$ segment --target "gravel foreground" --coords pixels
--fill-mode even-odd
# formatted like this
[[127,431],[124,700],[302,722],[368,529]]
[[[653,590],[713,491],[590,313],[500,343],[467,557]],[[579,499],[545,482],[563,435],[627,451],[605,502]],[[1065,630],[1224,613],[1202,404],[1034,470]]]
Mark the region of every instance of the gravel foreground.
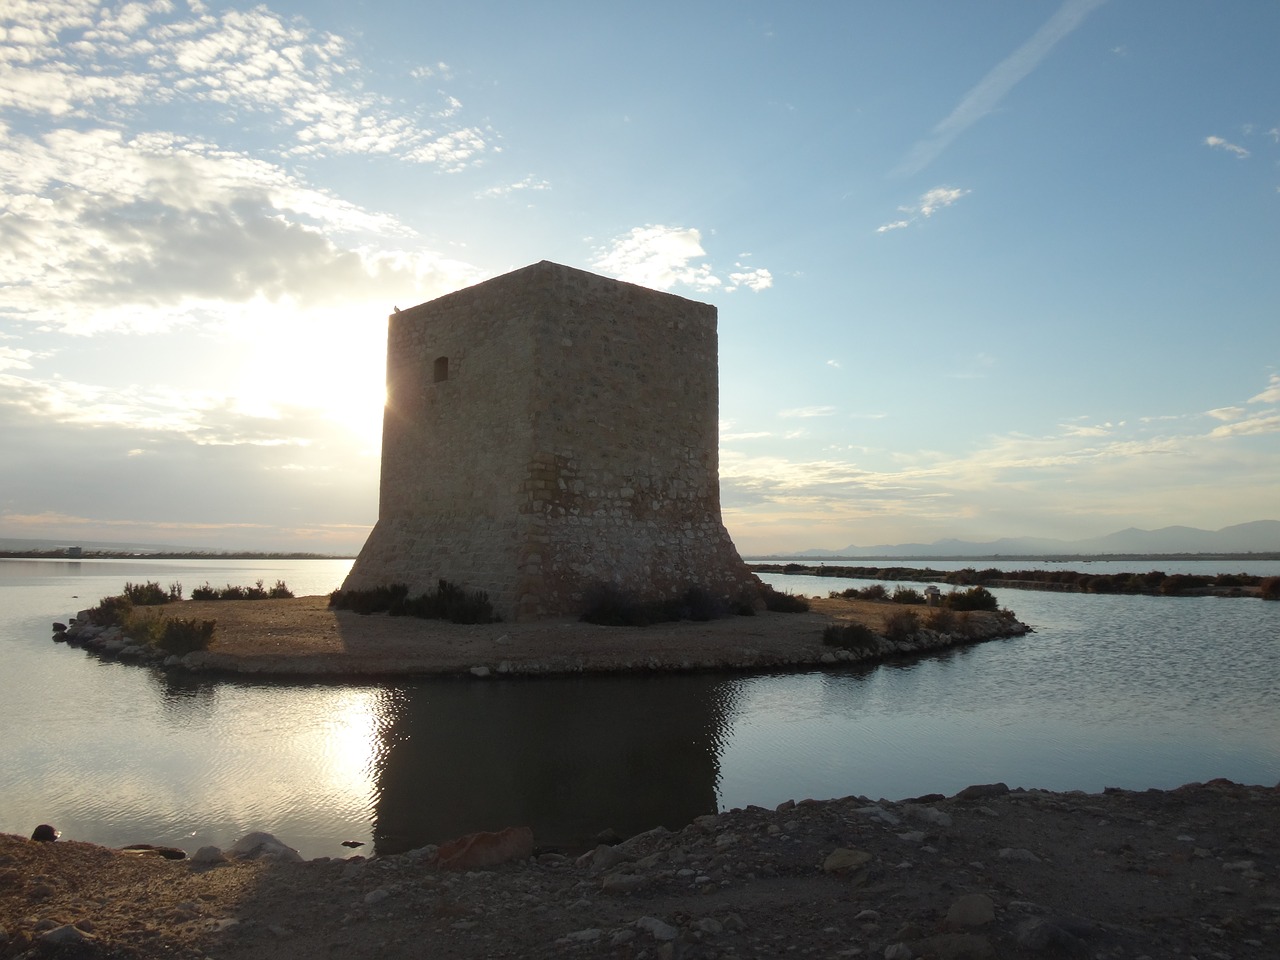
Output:
[[1064,793],[976,785],[950,798],[932,796],[894,803],[858,797],[735,810],[652,831],[575,856],[546,851],[492,867],[461,872],[441,869],[434,847],[384,858],[291,862],[276,856],[200,863],[143,857],[67,840],[47,844],[0,834],[0,957],[112,958],[519,957],[648,958],[815,957],[938,958],[1268,958],[1280,957],[1280,787],[1244,786],[1221,780],[1167,791]]

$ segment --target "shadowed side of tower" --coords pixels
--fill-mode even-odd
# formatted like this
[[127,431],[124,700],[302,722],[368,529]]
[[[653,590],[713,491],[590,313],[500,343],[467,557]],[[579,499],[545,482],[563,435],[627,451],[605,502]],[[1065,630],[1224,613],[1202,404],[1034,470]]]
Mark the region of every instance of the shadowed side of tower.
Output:
[[584,593],[597,584],[612,584],[641,599],[667,599],[696,586],[718,596],[738,597],[756,585],[722,525],[718,476],[718,363],[715,307],[544,261],[390,316],[379,519],[344,585],[344,590],[407,583],[412,594],[433,589],[441,578],[471,590],[485,590],[503,618],[523,620],[583,612]]

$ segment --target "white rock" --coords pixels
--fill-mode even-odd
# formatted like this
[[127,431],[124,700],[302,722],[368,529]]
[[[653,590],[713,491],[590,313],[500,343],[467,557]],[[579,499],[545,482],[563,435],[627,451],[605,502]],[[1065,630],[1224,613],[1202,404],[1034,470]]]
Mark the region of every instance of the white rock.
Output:
[[470,673],[474,676],[481,678],[488,677],[490,674],[490,669],[486,666],[481,665],[470,668]]
[[299,862],[303,859],[297,850],[288,846],[269,833],[261,832],[252,832],[234,843],[228,854],[237,859],[247,859],[270,858],[290,862]]

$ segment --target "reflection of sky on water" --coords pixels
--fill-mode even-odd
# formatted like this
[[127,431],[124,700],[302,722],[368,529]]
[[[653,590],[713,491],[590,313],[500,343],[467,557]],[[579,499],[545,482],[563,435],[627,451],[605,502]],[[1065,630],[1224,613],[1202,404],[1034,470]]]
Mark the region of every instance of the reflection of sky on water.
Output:
[[[578,843],[609,825],[624,833],[661,823],[672,827],[713,808],[857,794],[898,798],[994,780],[1057,789],[1168,786],[1220,776],[1259,784],[1280,781],[1280,706],[1272,693],[1280,684],[1280,604],[1249,600],[1118,597],[995,591],[1037,633],[869,669],[758,676],[721,675],[430,682],[344,686],[210,681],[105,661],[48,641],[50,621],[132,581],[169,579],[165,571],[53,576],[49,565],[31,564],[21,576],[0,562],[0,830],[26,835],[39,822],[53,822],[69,837],[119,845],[136,842],[226,846],[248,830],[268,829],[309,856],[344,856],[341,840],[383,840],[388,849],[521,821],[536,823],[540,843]],[[238,581],[217,565],[181,568],[183,583]],[[315,580],[331,575],[312,565],[299,572]],[[848,585],[822,578],[823,591]]]

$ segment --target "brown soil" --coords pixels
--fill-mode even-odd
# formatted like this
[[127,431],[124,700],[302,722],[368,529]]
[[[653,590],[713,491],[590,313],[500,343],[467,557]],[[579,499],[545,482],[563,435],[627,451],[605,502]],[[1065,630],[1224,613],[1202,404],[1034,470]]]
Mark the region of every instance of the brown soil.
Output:
[[25,956],[242,958],[523,957],[702,958],[807,956],[896,958],[1268,958],[1280,957],[1280,789],[1216,782],[1165,792],[1054,793],[973,789],[949,799],[931,797],[893,804],[859,797],[730,811],[669,832],[658,830],[574,860],[552,853],[465,874],[440,871],[423,852],[371,860],[291,862],[237,861],[208,866],[136,857],[76,842],[39,843],[0,834],[0,958]]
[[[329,609],[325,596],[294,599],[226,602],[188,601],[163,608],[169,616],[217,621],[216,635],[209,650],[195,655],[191,662],[203,669],[246,673],[351,675],[459,673],[483,666],[494,672],[526,673],[744,668],[768,668],[820,663],[833,652],[822,644],[823,628],[832,622],[861,622],[878,631],[902,606],[884,602],[814,599],[809,613],[762,613],[753,617],[738,616],[706,622],[687,621],[636,628],[605,627],[567,619],[508,624],[463,625],[384,615],[365,616]],[[986,613],[968,614],[975,640],[1024,630],[1018,623]]]

